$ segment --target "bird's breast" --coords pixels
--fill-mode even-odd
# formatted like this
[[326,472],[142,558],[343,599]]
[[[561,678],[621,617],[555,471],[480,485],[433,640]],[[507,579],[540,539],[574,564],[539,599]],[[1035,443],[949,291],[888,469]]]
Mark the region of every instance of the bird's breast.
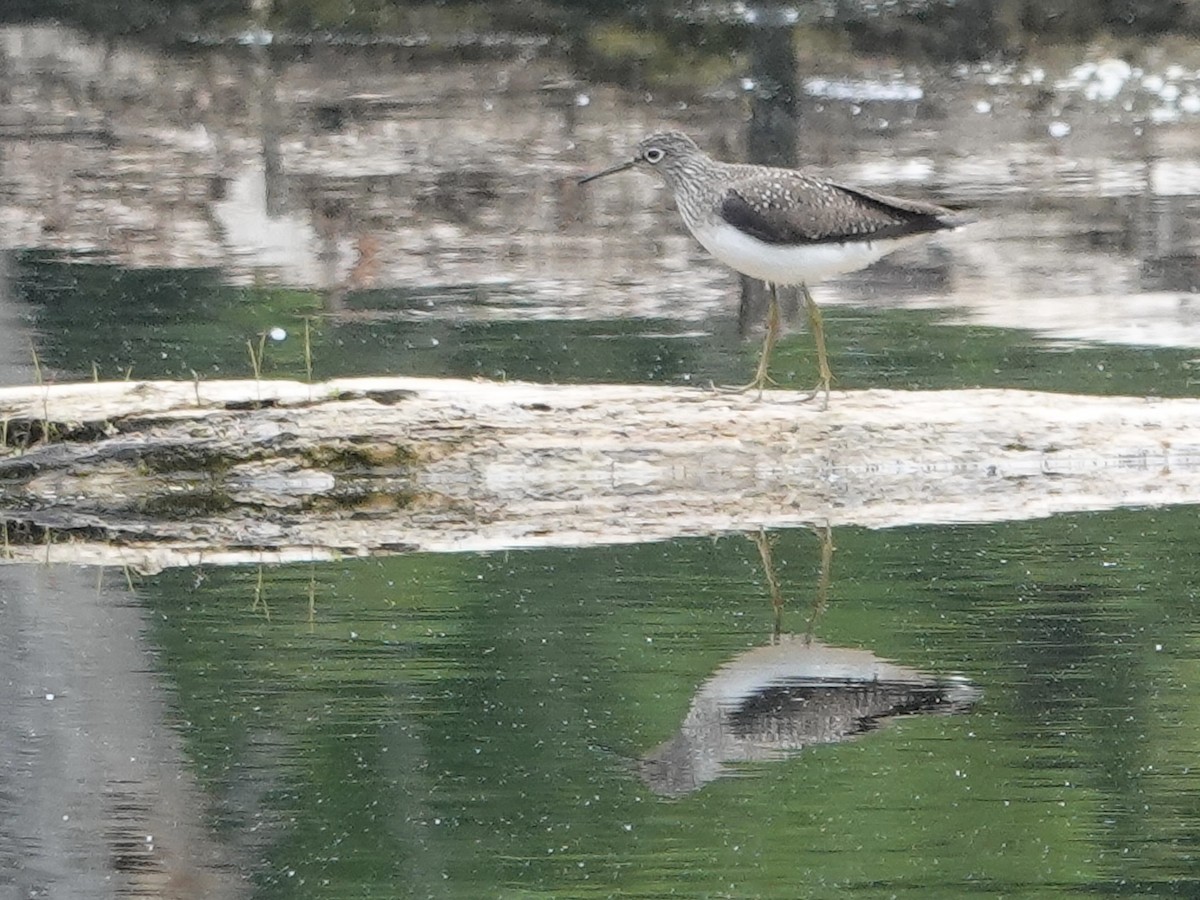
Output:
[[714,257],[739,272],[761,280],[777,284],[815,283],[825,278],[864,268],[918,236],[878,240],[853,240],[841,242],[787,244],[768,244],[731,226],[721,222],[689,223],[688,227],[696,238]]

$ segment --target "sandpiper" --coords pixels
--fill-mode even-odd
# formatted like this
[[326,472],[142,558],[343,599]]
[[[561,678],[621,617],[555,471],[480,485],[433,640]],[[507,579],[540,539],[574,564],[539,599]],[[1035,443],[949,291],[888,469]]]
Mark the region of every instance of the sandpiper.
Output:
[[633,158],[581,179],[580,184],[635,167],[657,173],[673,193],[676,205],[689,231],[715,257],[733,269],[771,285],[766,334],[753,382],[734,390],[761,390],[776,383],[769,376],[769,359],[782,327],[777,285],[799,285],[817,350],[819,381],[812,394],[823,393],[827,405],[832,375],[828,364],[821,314],[807,286],[824,278],[859,270],[922,235],[967,224],[969,217],[932,203],[897,198],[819,178],[796,170],[717,161],[704,153],[690,137],[677,131],[652,134],[638,144]]

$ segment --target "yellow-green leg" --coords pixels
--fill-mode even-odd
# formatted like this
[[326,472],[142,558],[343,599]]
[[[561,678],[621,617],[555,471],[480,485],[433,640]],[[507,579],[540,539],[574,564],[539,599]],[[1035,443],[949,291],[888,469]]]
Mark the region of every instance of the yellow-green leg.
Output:
[[773,560],[772,540],[767,534],[765,530],[761,529],[751,536],[759,552],[773,609],[774,617],[773,637],[778,638],[782,632],[782,620],[784,605],[784,600]]
[[774,386],[776,383],[769,375],[770,358],[782,329],[782,314],[777,292],[777,286],[771,283],[766,331],[754,380],[751,384],[752,389],[757,389],[760,393],[767,384]]
[[822,315],[807,286],[801,283],[800,287],[807,314],[809,325],[815,341],[817,351],[819,375],[819,382],[812,394],[824,393],[823,408],[827,408],[829,399],[832,375],[828,362],[825,340]]
[[[827,606],[831,579],[832,560],[835,549],[830,525],[826,522],[823,526],[811,525],[821,544],[820,568],[812,605],[805,632],[805,641],[810,643],[814,634],[816,622]],[[763,528],[750,536],[758,549],[773,610],[773,637],[778,639],[782,633],[782,621],[785,602],[773,558],[773,541]]]
[[811,640],[813,636],[816,622],[827,606],[831,575],[832,560],[835,549],[832,538],[831,526],[826,522],[823,526],[811,525],[810,527],[817,536],[821,543],[821,560],[817,584],[810,616],[806,628],[806,642]]
[[718,390],[734,393],[741,393],[757,390],[760,395],[767,386],[776,386],[777,384],[769,375],[770,358],[782,328],[782,313],[775,284],[770,284],[770,298],[768,307],[767,326],[754,379],[748,384],[736,387],[722,387]]

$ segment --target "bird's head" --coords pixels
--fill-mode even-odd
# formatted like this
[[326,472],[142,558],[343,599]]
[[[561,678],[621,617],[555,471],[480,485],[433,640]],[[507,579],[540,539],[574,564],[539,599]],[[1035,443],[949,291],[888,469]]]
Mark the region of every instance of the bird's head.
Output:
[[652,134],[637,144],[633,158],[581,179],[581,184],[612,174],[634,168],[659,174],[670,187],[674,188],[682,174],[699,160],[706,158],[694,141],[684,133],[671,131]]

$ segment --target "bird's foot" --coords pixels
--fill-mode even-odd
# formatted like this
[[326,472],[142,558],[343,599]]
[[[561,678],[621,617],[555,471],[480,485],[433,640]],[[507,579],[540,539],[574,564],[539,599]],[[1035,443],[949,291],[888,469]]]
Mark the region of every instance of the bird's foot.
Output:
[[[745,385],[735,386],[719,385],[710,381],[710,388],[716,392],[730,394],[742,394],[757,391],[760,400],[765,389],[778,388],[783,389],[781,385],[773,379],[768,377],[758,378]],[[813,389],[799,393],[798,396],[778,398],[787,402],[805,403],[820,396],[820,408],[823,412],[828,408],[830,397],[831,385],[829,381],[821,380]]]
[[800,402],[808,401],[815,397],[821,397],[821,406],[822,412],[829,408],[829,386],[833,379],[831,378],[823,378],[816,384],[815,388],[809,391],[804,391],[804,396],[800,397]]
[[804,394],[803,400],[807,401],[819,396],[821,397],[821,404],[820,409],[823,411],[828,409],[830,397],[831,383],[831,378],[826,377],[822,377],[814,388]]
[[765,374],[760,374],[752,381],[744,385],[736,386],[718,385],[714,382],[710,382],[711,389],[719,393],[740,394],[756,391],[758,392],[758,399],[761,399],[762,393],[765,389],[780,387],[777,381]]
[[[718,393],[733,394],[742,394],[756,391],[758,395],[757,399],[761,399],[764,390],[775,388],[784,389],[779,383],[768,375],[760,374],[747,384],[738,386],[720,385],[710,381],[710,389]],[[801,393],[795,398],[795,402],[803,403],[820,396],[821,400],[820,410],[824,411],[828,408],[831,389],[831,378],[821,378],[813,389]]]

